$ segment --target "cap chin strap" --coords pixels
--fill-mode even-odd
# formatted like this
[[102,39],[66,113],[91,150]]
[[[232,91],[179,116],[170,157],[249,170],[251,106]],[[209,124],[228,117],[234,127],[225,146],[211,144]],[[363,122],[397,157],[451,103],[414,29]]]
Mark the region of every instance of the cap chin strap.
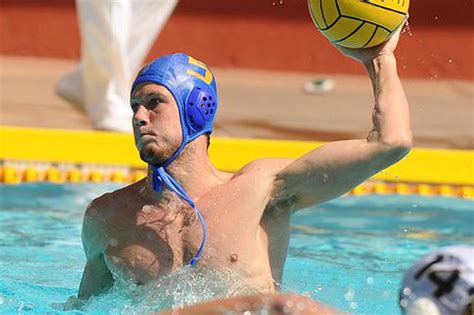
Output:
[[200,247],[197,252],[191,260],[190,263],[191,266],[195,266],[201,257],[205,245],[206,239],[206,225],[203,217],[200,211],[181,185],[166,171],[165,167],[169,165],[179,154],[183,149],[185,145],[185,141],[183,141],[178,150],[174,153],[172,157],[161,166],[152,165],[153,171],[152,178],[152,182],[153,190],[157,192],[162,191],[165,185],[170,190],[177,194],[180,198],[185,200],[195,211],[201,223],[202,227],[202,241]]

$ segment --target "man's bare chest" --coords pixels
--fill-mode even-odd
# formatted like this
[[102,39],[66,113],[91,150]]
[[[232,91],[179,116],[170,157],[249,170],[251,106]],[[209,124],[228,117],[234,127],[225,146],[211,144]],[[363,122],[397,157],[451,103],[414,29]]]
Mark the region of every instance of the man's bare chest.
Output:
[[[109,241],[105,253],[108,266],[115,275],[139,283],[144,283],[175,271],[181,267],[188,264],[200,247],[203,235],[203,227],[198,219],[196,211],[186,204],[175,201],[176,205],[171,204],[169,208],[163,209],[149,205],[145,205],[131,217],[115,221],[110,228]],[[248,253],[249,247],[255,246],[255,239],[250,231],[255,231],[247,217],[241,214],[230,204],[225,205],[215,201],[199,203],[199,207],[205,219],[207,236],[203,254],[200,264],[215,267],[226,267],[233,268],[243,261]]]

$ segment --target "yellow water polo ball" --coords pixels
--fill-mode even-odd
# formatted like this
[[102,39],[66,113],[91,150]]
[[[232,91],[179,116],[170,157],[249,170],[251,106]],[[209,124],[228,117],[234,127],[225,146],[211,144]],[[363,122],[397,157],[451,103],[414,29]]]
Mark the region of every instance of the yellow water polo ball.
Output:
[[409,0],[308,0],[308,6],[313,21],[318,28],[332,43],[349,48],[367,48],[376,46],[386,41],[395,30],[404,22],[408,12],[409,4]]

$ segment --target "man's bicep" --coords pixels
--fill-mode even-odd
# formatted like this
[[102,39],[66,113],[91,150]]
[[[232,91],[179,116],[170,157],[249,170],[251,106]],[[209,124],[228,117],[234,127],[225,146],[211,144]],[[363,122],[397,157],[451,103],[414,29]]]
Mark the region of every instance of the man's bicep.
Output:
[[294,201],[293,210],[297,210],[335,198],[349,191],[379,171],[399,160],[403,155],[395,148],[385,147],[379,143],[372,143],[364,140],[352,140],[333,142],[317,148],[296,160],[281,171],[277,176],[275,182],[277,198],[286,198],[291,197]]
[[107,267],[105,263],[104,256],[101,254],[91,258],[87,261],[82,277],[78,297],[81,299],[87,299],[93,296],[101,294],[105,292],[112,287],[113,283],[113,278],[111,273]]

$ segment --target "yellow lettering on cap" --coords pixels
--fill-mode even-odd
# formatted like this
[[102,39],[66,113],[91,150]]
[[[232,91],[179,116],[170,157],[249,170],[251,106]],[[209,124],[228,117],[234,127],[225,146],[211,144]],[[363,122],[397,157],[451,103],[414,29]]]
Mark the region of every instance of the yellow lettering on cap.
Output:
[[199,67],[205,71],[205,75],[204,76],[199,73],[189,69],[187,71],[188,74],[193,76],[203,81],[208,85],[212,82],[213,78],[213,77],[212,73],[208,70],[205,64],[189,56],[189,61],[188,59],[189,64],[191,64]]

